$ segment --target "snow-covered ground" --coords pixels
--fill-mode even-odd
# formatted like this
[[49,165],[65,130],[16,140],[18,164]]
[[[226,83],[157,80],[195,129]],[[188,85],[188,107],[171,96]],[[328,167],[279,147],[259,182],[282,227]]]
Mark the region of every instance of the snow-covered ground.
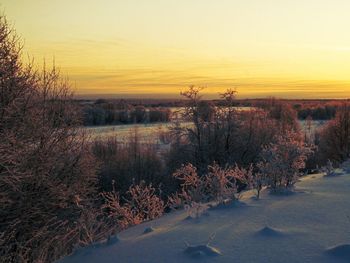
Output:
[[[267,191],[263,192],[261,200],[255,200],[252,193],[248,192],[243,195],[240,202],[220,207],[210,208],[197,219],[188,219],[188,211],[179,211],[168,214],[157,220],[133,227],[121,233],[109,242],[103,243],[76,251],[73,255],[63,259],[61,263],[84,262],[108,262],[112,263],[123,262],[131,263],[136,262],[168,263],[175,262],[232,262],[285,263],[289,262],[298,263],[350,262],[350,174],[343,172],[341,176],[331,177],[323,177],[323,175],[311,175],[303,178],[297,183],[295,193],[288,195],[271,195]],[[203,247],[193,247],[199,245]]]

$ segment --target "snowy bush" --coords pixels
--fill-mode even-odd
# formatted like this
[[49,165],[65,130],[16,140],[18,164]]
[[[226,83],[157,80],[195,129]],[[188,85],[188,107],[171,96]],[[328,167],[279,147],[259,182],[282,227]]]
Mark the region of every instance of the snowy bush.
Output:
[[169,206],[172,208],[177,208],[196,203],[200,203],[212,201],[216,201],[223,204],[227,200],[234,200],[238,198],[237,194],[238,192],[237,185],[239,184],[250,185],[252,180],[252,165],[247,169],[241,168],[237,166],[228,168],[222,168],[216,164],[208,167],[208,173],[200,177],[198,176],[196,168],[191,164],[184,166],[176,171],[173,176],[177,179],[181,181],[181,190],[169,197]]
[[184,204],[190,204],[193,202],[205,202],[209,200],[205,193],[205,182],[199,176],[197,173],[197,169],[192,164],[188,164],[184,165],[173,174],[173,177],[180,181],[181,190],[173,196],[173,200],[176,195],[176,197],[182,199]]
[[155,193],[156,189],[150,185],[146,185],[143,181],[138,185],[131,185],[127,194],[122,203],[119,193],[115,191],[114,186],[112,192],[105,192],[101,194],[104,200],[104,204],[102,207],[105,213],[107,213],[108,217],[113,225],[116,226],[117,230],[121,230],[127,228],[128,226],[140,224],[144,221],[152,220],[159,217],[163,214],[164,210],[164,203]]
[[276,141],[264,148],[261,154],[262,161],[257,165],[262,175],[266,177],[266,182],[270,188],[274,191],[280,188],[291,188],[296,182],[300,174],[300,170],[304,168],[307,157],[312,151],[310,147],[306,146],[300,139],[299,141],[297,134],[289,132],[285,136],[277,135]]
[[129,206],[122,205],[120,199],[119,193],[115,191],[111,191],[113,192],[106,192],[102,193],[102,195],[104,202],[102,208],[106,213],[109,219],[110,219],[110,223],[118,230],[122,230],[126,228],[131,225],[135,225],[141,223],[138,218],[134,218],[130,208]]
[[227,199],[237,199],[236,195],[238,191],[237,187],[238,183],[246,185],[249,185],[252,177],[252,166],[248,169],[240,168],[236,165],[235,167],[222,169],[216,164],[208,167],[209,172],[204,178],[205,183],[206,187],[206,191],[211,199],[222,203]]
[[134,185],[130,186],[128,193],[127,191],[128,197],[126,200],[127,206],[129,207],[134,218],[141,221],[145,221],[152,220],[159,217],[163,214],[164,210],[164,202],[155,194],[156,190],[152,185],[146,185],[145,182],[142,182],[138,185]]

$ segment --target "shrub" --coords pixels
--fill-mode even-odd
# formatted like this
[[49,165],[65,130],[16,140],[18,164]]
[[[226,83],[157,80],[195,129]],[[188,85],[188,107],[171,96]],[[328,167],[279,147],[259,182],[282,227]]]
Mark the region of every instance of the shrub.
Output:
[[140,220],[141,222],[144,221],[152,220],[159,217],[163,214],[164,210],[164,203],[155,193],[156,189],[151,185],[146,185],[145,182],[142,182],[138,185],[134,185],[130,186],[129,190],[127,193],[128,197],[126,199],[126,204],[130,209],[134,218]]
[[222,203],[227,199],[233,200],[237,199],[238,188],[238,184],[249,185],[252,177],[252,166],[248,169],[241,168],[236,165],[235,167],[222,169],[216,164],[208,167],[209,173],[203,178],[206,187],[206,191],[209,196],[210,200],[214,200]]
[[116,231],[122,230],[132,225],[135,225],[141,223],[140,219],[134,217],[130,207],[121,203],[121,199],[119,193],[115,189],[113,183],[113,191],[109,192],[105,192],[101,193],[102,198],[104,202],[102,206],[103,211],[107,215],[110,224],[114,227]]
[[181,181],[180,185],[181,187],[180,191],[179,191],[168,198],[170,207],[174,208],[178,208],[186,205],[192,207],[194,203],[203,203],[211,201],[216,201],[223,204],[226,200],[234,200],[238,198],[236,194],[239,192],[238,187],[239,184],[243,184],[248,185],[252,179],[252,166],[248,169],[239,168],[237,165],[232,168],[222,168],[215,164],[208,167],[208,173],[202,176],[198,176],[196,168],[191,164],[182,167],[176,171],[173,175],[176,179]]
[[197,169],[192,164],[182,165],[173,175],[174,178],[180,181],[181,190],[175,195],[183,200],[185,204],[189,204],[192,202],[203,202],[207,201],[204,190],[204,183],[200,178],[197,173]]
[[300,170],[304,168],[307,157],[312,151],[310,147],[304,145],[304,143],[299,139],[297,134],[289,132],[284,136],[280,135],[276,137],[276,142],[272,143],[264,148],[261,154],[262,161],[257,165],[261,173],[266,176],[268,185],[275,191],[282,187],[287,189],[293,186],[300,174]]
[[102,207],[104,212],[106,213],[109,219],[109,223],[114,226],[116,231],[122,230],[130,226],[139,224],[145,221],[156,219],[162,215],[164,211],[164,202],[155,194],[156,190],[152,185],[146,185],[143,181],[138,185],[132,185],[122,201],[118,192],[116,192],[113,183],[113,191],[109,192],[103,192],[102,196],[104,203]]

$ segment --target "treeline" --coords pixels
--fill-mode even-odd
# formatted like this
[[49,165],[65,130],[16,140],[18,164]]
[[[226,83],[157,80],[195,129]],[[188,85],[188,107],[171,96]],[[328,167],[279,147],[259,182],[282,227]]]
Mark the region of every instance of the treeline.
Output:
[[[111,100],[99,99],[94,101],[79,101],[84,113],[83,116],[83,124],[87,126],[124,124],[142,123],[169,122],[172,118],[172,113],[170,106],[181,108],[189,107],[188,101],[184,100],[165,101],[157,103],[156,101],[130,100]],[[266,98],[268,99],[234,101],[230,107],[253,107],[265,109],[276,101],[280,101],[294,109],[299,120],[304,120],[308,119],[315,120],[330,120],[335,118],[338,108],[342,106],[343,101],[299,101],[279,100],[275,98]],[[226,105],[226,102],[222,100],[202,100],[202,103],[208,103],[217,107],[222,107]]]
[[311,117],[313,121],[314,120],[330,120],[335,118],[338,107],[339,106],[324,105],[326,106],[319,106],[315,108],[309,108],[297,109],[298,113],[298,118],[301,120],[305,120]]
[[165,122],[169,122],[171,118],[171,110],[167,108],[147,108],[141,105],[135,106],[128,104],[124,101],[114,102],[109,102],[109,101],[101,99],[92,104],[85,104],[82,106],[83,114],[83,123],[85,126],[104,125],[123,124],[146,123]]
[[347,101],[335,101],[337,100],[331,101],[327,100],[327,101],[320,100],[302,101],[304,100],[299,101],[289,100],[279,100],[275,98],[270,98],[268,99],[262,99],[255,101],[253,105],[256,107],[264,109],[268,107],[272,104],[273,105],[275,101],[280,101],[292,108],[296,112],[298,120],[305,120],[309,119],[314,120],[330,120],[335,118],[338,108]]

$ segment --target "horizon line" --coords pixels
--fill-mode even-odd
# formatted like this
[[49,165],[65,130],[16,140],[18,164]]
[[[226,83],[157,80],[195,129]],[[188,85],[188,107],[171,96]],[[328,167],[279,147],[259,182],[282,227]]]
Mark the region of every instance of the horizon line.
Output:
[[[154,94],[148,93],[132,93],[128,94],[124,93],[90,93],[84,94],[74,93],[73,95],[74,99],[85,99],[89,100],[98,99],[128,99],[161,100],[186,100],[180,94],[172,93],[152,93]],[[350,100],[350,97],[332,97],[314,96],[310,96],[311,94],[307,96],[278,96],[278,94],[273,95],[273,94],[270,95],[266,94],[265,95],[249,96],[241,96],[237,95],[235,100],[257,100],[274,98],[278,99],[287,100]],[[202,93],[202,99],[215,100],[220,99],[219,94],[213,93]]]

